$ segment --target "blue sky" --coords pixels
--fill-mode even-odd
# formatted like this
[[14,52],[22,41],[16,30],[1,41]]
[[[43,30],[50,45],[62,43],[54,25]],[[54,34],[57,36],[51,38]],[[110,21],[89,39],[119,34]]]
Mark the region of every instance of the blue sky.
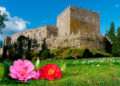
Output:
[[56,23],[56,18],[58,14],[62,12],[65,8],[71,5],[83,8],[97,12],[100,14],[100,26],[101,32],[103,35],[108,28],[109,28],[111,21],[114,21],[116,26],[116,27],[120,26],[120,0],[0,0],[0,6],[5,7],[7,11],[12,15],[10,16],[16,16],[20,18],[22,18],[22,20],[24,20],[28,22],[27,28],[33,28],[48,24],[52,24],[55,25]]

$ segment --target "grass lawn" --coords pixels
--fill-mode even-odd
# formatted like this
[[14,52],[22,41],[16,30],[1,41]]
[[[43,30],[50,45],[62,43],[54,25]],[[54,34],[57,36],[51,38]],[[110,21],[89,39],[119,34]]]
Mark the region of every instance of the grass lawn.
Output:
[[58,80],[51,81],[43,80],[34,80],[27,82],[29,83],[23,84],[19,83],[14,80],[4,80],[0,82],[0,86],[120,86],[120,59],[118,58],[101,58],[97,59],[87,59],[71,60],[45,60],[41,61],[41,62],[40,66],[44,65],[48,63],[55,63],[57,64],[61,67],[63,71],[63,75],[62,79]]

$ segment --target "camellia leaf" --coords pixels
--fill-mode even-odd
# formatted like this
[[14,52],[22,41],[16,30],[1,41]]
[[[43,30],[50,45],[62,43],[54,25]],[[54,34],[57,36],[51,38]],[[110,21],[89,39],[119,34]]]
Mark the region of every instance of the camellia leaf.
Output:
[[5,70],[5,68],[3,64],[1,62],[0,65],[0,80],[4,78]]

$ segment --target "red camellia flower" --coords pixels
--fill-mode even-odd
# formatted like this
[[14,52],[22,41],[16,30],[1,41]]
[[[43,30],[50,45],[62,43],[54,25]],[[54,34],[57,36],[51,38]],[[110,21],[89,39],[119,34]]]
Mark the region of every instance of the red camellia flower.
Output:
[[55,64],[48,64],[44,66],[39,70],[39,71],[41,75],[40,74],[40,79],[45,79],[49,80],[60,79],[62,77],[62,73],[59,67]]

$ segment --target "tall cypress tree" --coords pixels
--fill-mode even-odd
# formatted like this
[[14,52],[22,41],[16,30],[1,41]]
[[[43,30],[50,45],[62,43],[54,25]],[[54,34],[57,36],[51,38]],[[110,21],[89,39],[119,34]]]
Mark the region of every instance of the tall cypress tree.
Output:
[[117,40],[120,41],[120,27],[118,27],[117,34]]
[[116,38],[113,44],[113,50],[112,51],[115,56],[120,56],[120,27],[118,27],[117,32]]
[[112,42],[115,40],[115,26],[114,22],[112,22],[110,28],[110,29],[106,35],[110,38]]
[[113,56],[117,56],[117,51],[116,53],[117,49],[117,38],[115,32],[115,26],[114,22],[112,22],[109,30],[106,35],[108,38],[109,36],[109,38],[112,42],[112,52]]

